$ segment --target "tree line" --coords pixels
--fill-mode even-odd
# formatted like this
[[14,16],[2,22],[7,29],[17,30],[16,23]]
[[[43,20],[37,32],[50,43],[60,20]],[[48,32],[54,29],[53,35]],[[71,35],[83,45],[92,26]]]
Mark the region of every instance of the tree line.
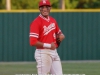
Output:
[[[100,8],[100,0],[65,0],[65,9],[82,9],[95,8]],[[11,9],[38,9],[38,2],[41,0],[11,0]],[[60,0],[50,0],[52,5],[52,8],[55,9],[59,9],[60,7]],[[6,9],[6,0],[0,0],[0,9]]]

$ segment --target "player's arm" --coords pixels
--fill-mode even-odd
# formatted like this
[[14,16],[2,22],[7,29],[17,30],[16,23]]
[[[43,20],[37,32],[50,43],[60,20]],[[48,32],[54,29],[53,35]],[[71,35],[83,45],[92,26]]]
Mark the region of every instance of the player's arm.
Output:
[[30,45],[33,46],[41,48],[43,48],[43,47],[47,49],[55,50],[56,48],[55,44],[53,43],[49,44],[47,43],[43,43],[37,40],[37,38],[31,37],[30,38]]
[[61,32],[58,34],[56,34],[56,42],[59,48],[61,42],[62,42],[65,37],[63,33]]
[[57,33],[57,39],[58,37],[60,41],[63,41],[65,37],[65,36],[61,31],[58,35]]
[[63,33],[61,31],[57,23],[58,22],[54,22],[56,23],[56,42],[59,48],[61,42],[62,42],[65,37]]
[[34,44],[33,45],[33,46],[42,48],[43,47],[47,49],[51,49],[52,50],[56,49],[56,47],[54,43],[49,44],[47,43],[43,43],[39,41],[38,41]]

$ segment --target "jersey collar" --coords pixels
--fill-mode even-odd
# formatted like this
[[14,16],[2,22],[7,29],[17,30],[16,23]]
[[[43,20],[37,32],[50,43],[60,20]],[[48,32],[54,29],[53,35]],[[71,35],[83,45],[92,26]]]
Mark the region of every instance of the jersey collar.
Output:
[[43,19],[47,21],[48,23],[50,20],[49,16],[48,15],[48,19],[44,17],[40,14],[39,16]]

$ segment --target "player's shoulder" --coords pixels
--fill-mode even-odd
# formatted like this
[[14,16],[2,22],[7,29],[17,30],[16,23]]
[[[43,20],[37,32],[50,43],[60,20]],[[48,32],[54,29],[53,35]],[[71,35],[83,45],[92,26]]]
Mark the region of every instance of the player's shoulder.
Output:
[[36,23],[35,24],[41,23],[40,22],[40,17],[39,16],[35,18],[31,23],[32,24]]

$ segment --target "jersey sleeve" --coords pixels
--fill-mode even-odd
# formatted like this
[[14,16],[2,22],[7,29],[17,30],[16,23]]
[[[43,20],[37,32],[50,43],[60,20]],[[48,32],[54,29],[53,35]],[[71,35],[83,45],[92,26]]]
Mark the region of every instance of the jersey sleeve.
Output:
[[38,38],[39,38],[39,26],[38,22],[34,21],[33,21],[30,26],[30,30],[29,34],[30,44],[32,46],[36,43]]

